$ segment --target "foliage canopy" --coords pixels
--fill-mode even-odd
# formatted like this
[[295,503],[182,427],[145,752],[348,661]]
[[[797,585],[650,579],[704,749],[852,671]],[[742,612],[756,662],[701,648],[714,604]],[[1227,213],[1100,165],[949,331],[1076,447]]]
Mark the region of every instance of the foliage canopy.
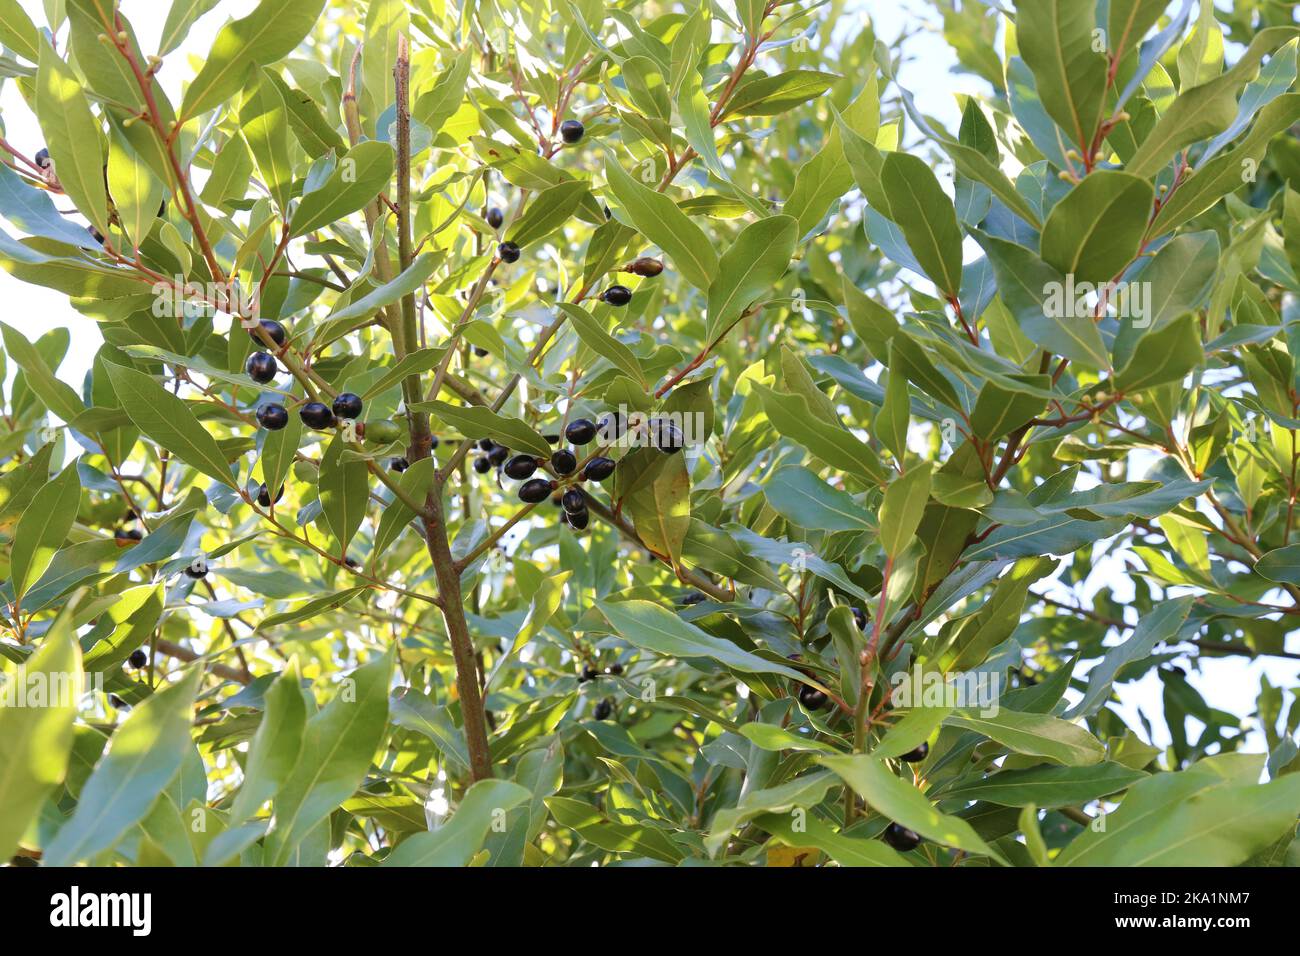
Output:
[[[956,130],[921,112],[901,81],[902,53],[839,0],[452,3],[445,0],[268,0],[224,27],[181,85],[158,78],[214,3],[173,2],[152,55],[111,0],[66,0],[46,25],[0,0],[0,71],[38,118],[44,145],[0,141],[0,265],[19,280],[57,290],[104,338],[84,382],[59,378],[71,334],[3,332],[0,522],[5,698],[0,709],[0,852],[59,864],[541,865],[627,862],[884,865],[1278,865],[1291,861],[1300,797],[1296,689],[1263,682],[1253,714],[1217,710],[1187,678],[1225,656],[1282,657],[1299,611],[1300,354],[1299,27],[1284,3],[1048,0],[935,2],[965,89]],[[1158,674],[1163,707],[1126,719],[1114,686]]]

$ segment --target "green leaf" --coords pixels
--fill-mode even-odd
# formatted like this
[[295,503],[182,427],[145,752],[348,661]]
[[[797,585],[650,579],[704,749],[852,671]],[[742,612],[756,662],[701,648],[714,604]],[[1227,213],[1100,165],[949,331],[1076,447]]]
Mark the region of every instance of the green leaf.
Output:
[[321,187],[303,197],[294,211],[290,223],[290,231],[293,236],[301,236],[329,225],[344,217],[361,209],[382,191],[393,175],[395,162],[393,148],[384,142],[367,141],[358,144],[339,160],[335,171]]
[[1262,759],[1240,754],[1225,754],[1199,761],[1180,773],[1157,773],[1133,785],[1119,807],[1106,815],[1104,827],[1084,829],[1061,853],[1056,862],[1058,866],[1236,866],[1294,827],[1300,804],[1300,774],[1290,774],[1263,786],[1257,783]]
[[1292,26],[1277,26],[1263,29],[1255,33],[1247,49],[1230,69],[1214,79],[1181,93],[1163,114],[1126,165],[1127,172],[1144,179],[1155,176],[1182,148],[1200,140],[1209,138],[1230,126],[1237,114],[1237,93],[1254,74],[1264,56],[1296,37],[1300,29]]
[[870,484],[882,485],[886,479],[886,471],[875,451],[846,428],[828,424],[812,412],[808,399],[801,395],[777,392],[757,383],[751,383],[750,388],[759,395],[766,416],[776,430],[784,437],[801,445],[830,465],[854,475]]
[[907,472],[892,481],[886,490],[879,514],[881,545],[889,559],[897,559],[911,541],[921,520],[929,497],[932,468],[932,462],[923,462],[912,466]]
[[57,55],[47,40],[41,39],[36,84],[35,108],[55,172],[64,191],[76,207],[106,237],[109,233],[108,205],[103,172],[102,133],[100,124],[91,112],[88,100],[72,68]]
[[[64,781],[73,742],[73,727],[82,693],[81,651],[72,622],[72,604],[52,624],[36,651],[10,677],[0,696],[0,809],[0,857],[9,860],[28,827],[52,791]],[[41,700],[15,698],[14,694],[34,694],[40,691]]]
[[1074,303],[1067,301],[1065,276],[1025,247],[977,230],[971,233],[989,256],[1002,300],[1027,338],[1042,349],[1095,369],[1109,368],[1110,357],[1097,328],[1088,316],[1074,317]]
[[306,620],[344,605],[360,594],[368,590],[368,586],[357,586],[311,599],[292,610],[266,616],[257,624],[257,631],[262,632],[289,624]]
[[236,826],[252,817],[262,804],[272,799],[287,780],[297,763],[302,749],[307,712],[301,688],[301,678],[296,657],[291,659],[266,692],[262,718],[250,744],[242,783],[230,809],[230,826]]
[[907,335],[895,335],[889,339],[887,355],[891,372],[898,372],[924,393],[955,410],[961,410],[963,406],[952,384],[937,368],[917,342]]
[[1119,763],[1107,761],[1091,766],[1080,767],[1062,766],[1045,766],[1001,771],[980,779],[945,789],[942,794],[943,800],[982,801],[1007,806],[1034,805],[1048,809],[1066,806],[1079,806],[1126,789],[1147,777],[1146,773],[1128,768]]
[[302,840],[361,784],[386,731],[388,712],[388,686],[395,658],[392,645],[386,653],[353,672],[329,703],[307,721],[300,756],[290,776],[284,781],[274,801],[275,823],[266,845],[268,865],[281,866],[287,863]]
[[821,95],[840,79],[838,75],[812,70],[795,70],[768,76],[754,75],[739,83],[723,111],[723,120],[735,116],[774,116],[787,111]]
[[802,828],[796,830],[793,817],[788,814],[765,814],[755,819],[754,824],[786,845],[793,847],[815,847],[843,866],[864,867],[904,867],[912,865],[905,857],[878,840],[869,840],[844,836],[816,817],[811,816],[806,819]]
[[20,333],[5,323],[0,322],[0,334],[3,338],[4,351],[23,370],[28,387],[37,395],[49,410],[66,422],[72,421],[84,411],[85,406],[71,387],[57,377],[54,370],[49,367],[39,349],[33,345]]
[[171,781],[194,746],[191,737],[192,707],[203,669],[191,665],[178,680],[156,692],[134,708],[113,735],[104,754],[81,789],[76,811],[46,848],[45,864],[60,867],[91,860],[114,844],[148,813],[160,793]]
[[[1043,411],[1044,405],[1042,398],[1036,394],[1008,389],[1001,384],[989,380],[980,390],[971,417],[971,426],[975,435],[987,441],[997,440]],[[1040,391],[1051,388],[1051,376],[1043,375],[1010,376],[1013,381],[1022,381],[1027,385]]]
[[50,565],[55,553],[63,545],[76,520],[82,490],[75,462],[66,467],[58,476],[39,489],[17,523],[9,559],[10,582],[15,599],[20,599],[30,585],[38,580]]
[[331,441],[321,460],[318,484],[323,517],[326,525],[339,544],[339,555],[346,555],[348,547],[365,517],[369,502],[369,471],[364,461],[344,459],[343,452],[348,447],[341,434]]
[[919,789],[891,773],[882,761],[871,755],[819,757],[817,762],[836,773],[879,814],[936,842],[972,853],[991,857],[1002,863],[1002,857],[982,840],[966,821],[939,812]]
[[529,204],[523,215],[513,223],[505,237],[522,248],[545,238],[561,227],[574,216],[588,193],[587,183],[580,180],[572,180],[549,187],[537,195]]
[[269,190],[278,210],[283,214],[287,211],[294,177],[289,152],[289,137],[290,127],[287,108],[280,90],[261,69],[252,69],[246,86],[250,88],[239,110],[239,129],[253,157],[262,182]]
[[1178,319],[1145,335],[1138,343],[1129,362],[1119,372],[1115,380],[1115,388],[1127,395],[1170,382],[1181,382],[1190,371],[1204,364],[1205,354],[1200,338],[1199,322],[1195,313],[1188,313]]
[[515,783],[502,780],[481,780],[471,786],[449,820],[433,831],[416,834],[406,839],[389,856],[383,865],[396,867],[419,866],[466,867],[482,846],[494,824],[503,819],[506,812],[530,799],[530,791]]
[[871,515],[848,494],[832,487],[812,472],[798,465],[787,465],[776,472],[763,490],[769,504],[796,527],[832,531],[854,531],[875,530],[875,525]]
[[[820,150],[800,167],[782,212],[798,219],[798,236],[806,236],[826,214],[828,209],[853,186],[853,174],[843,149],[840,132],[837,125],[830,129]],[[874,141],[879,127],[880,107],[877,77],[874,72],[869,73],[856,99],[846,109],[839,119],[866,141]]]
[[910,248],[928,277],[947,297],[956,297],[960,291],[962,276],[962,236],[952,202],[943,191],[928,164],[919,157],[892,151],[885,158],[881,168],[880,186],[888,194],[888,210],[878,210],[899,225]]
[[237,488],[225,456],[216,442],[189,410],[187,403],[166,390],[149,375],[122,366],[106,363],[105,367],[118,400],[138,429],[160,446],[167,449],[197,470],[232,488]]
[[590,312],[577,305],[570,303],[558,303],[558,307],[569,317],[570,323],[586,346],[625,373],[644,388],[646,384],[646,377],[641,365],[631,349],[613,337]]
[[701,77],[692,65],[686,74],[677,96],[678,110],[682,118],[683,134],[688,143],[699,155],[701,160],[712,175],[724,183],[730,180],[717,151],[714,128],[710,121],[711,106],[703,89]]
[[1268,580],[1283,584],[1300,585],[1300,545],[1291,545],[1269,551],[1259,558],[1254,567],[1255,572]]
[[38,32],[30,18],[17,0],[0,0],[0,42],[33,63],[38,62],[40,40]]
[[516,452],[526,452],[542,458],[549,458],[551,453],[550,446],[541,435],[520,420],[499,415],[482,406],[455,406],[439,401],[415,403],[412,408],[429,413],[445,424],[460,431],[467,438],[488,438]]
[[633,645],[666,657],[711,659],[740,672],[758,674],[776,674],[813,686],[820,686],[793,668],[767,660],[742,649],[729,641],[712,635],[689,623],[664,608],[643,600],[616,602],[597,601],[596,606],[619,635]]
[[[371,553],[372,563],[376,563],[409,522],[415,517],[415,513],[400,500],[395,498],[383,511],[376,531]],[[398,479],[398,484],[408,497],[422,503],[433,485],[436,462],[432,457],[415,461]]]
[[110,137],[107,174],[109,189],[123,230],[136,250],[143,243],[154,223],[165,197],[163,185],[125,139],[114,130]]
[[708,290],[714,277],[718,274],[718,260],[712,243],[694,222],[668,197],[636,182],[612,159],[606,159],[605,170],[607,182],[619,208],[616,212],[620,221],[640,232],[664,251],[684,278],[699,289]]
[[1115,278],[1135,258],[1148,224],[1154,193],[1150,182],[1121,171],[1104,169],[1092,172],[1054,206],[1044,225],[1041,240],[1041,255],[1044,260],[1062,273],[1074,275],[1077,282],[1103,283]]
[[[717,856],[736,831],[752,820],[771,814],[789,814],[792,809],[817,806],[825,797],[827,792],[838,783],[836,776],[828,770],[801,776],[775,787],[750,791],[742,794],[735,807],[724,808],[715,815],[705,845],[711,855]],[[749,724],[748,727],[760,728],[765,727],[784,734],[780,729],[769,725]]]
[[1262,162],[1270,141],[1278,134],[1300,120],[1300,93],[1285,93],[1264,106],[1250,131],[1234,149],[1217,155],[1193,171],[1180,184],[1177,190],[1167,195],[1150,228],[1150,235],[1154,237],[1170,232],[1208,210],[1223,197],[1242,188],[1244,171]]
[[671,455],[663,464],[650,484],[639,488],[625,497],[623,505],[643,542],[656,553],[667,556],[675,567],[680,563],[681,549],[691,522],[690,493],[690,479],[682,454]]
[[746,227],[719,260],[715,277],[708,287],[706,343],[710,345],[718,341],[758,298],[771,290],[784,274],[790,262],[798,237],[798,223],[793,217],[781,215],[759,220]]
[[416,257],[408,267],[391,280],[376,287],[366,294],[325,317],[324,324],[335,325],[351,323],[369,318],[385,307],[422,288],[439,264],[441,256],[434,252],[425,252]]
[[217,35],[202,68],[186,90],[180,113],[186,119],[196,116],[230,99],[241,87],[251,64],[268,65],[290,54],[318,23],[325,0],[263,0],[247,17],[226,23]]
[[975,731],[1006,746],[1019,753],[1042,757],[1067,766],[1090,766],[1101,762],[1106,755],[1103,744],[1080,726],[1045,714],[1023,713],[1000,708],[996,714],[985,715],[976,709],[955,710],[944,722],[949,725]]
[[1110,54],[1117,59],[1122,59],[1127,52],[1137,46],[1168,6],[1165,0],[1109,0],[1107,27]]
[[1038,96],[1048,114],[1065,133],[1071,147],[1081,153],[1091,148],[1093,136],[1101,121],[1107,83],[1107,59],[1093,48],[1096,23],[1092,5],[1071,0],[1031,0],[1018,3],[1016,11],[1016,34],[1020,55],[1033,73]]

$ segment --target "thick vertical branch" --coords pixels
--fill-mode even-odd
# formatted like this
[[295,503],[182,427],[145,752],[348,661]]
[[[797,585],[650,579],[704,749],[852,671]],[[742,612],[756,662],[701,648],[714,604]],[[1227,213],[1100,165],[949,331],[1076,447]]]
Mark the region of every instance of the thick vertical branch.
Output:
[[[440,483],[429,490],[422,519],[427,547],[435,571],[440,607],[453,654],[464,731],[471,764],[471,778],[476,781],[493,776],[484,709],[473,642],[464,613],[460,576],[452,556],[442,502],[442,489]],[[395,69],[397,170],[397,221],[400,267],[404,271],[412,262],[410,166],[411,161],[409,83],[410,64],[408,44],[405,36],[399,36]],[[410,437],[408,459],[412,462],[431,456],[431,439],[428,416],[411,407],[421,400],[419,376],[414,374],[404,380],[403,387]],[[414,291],[402,297],[400,335],[394,334],[394,343],[402,359],[409,345],[418,341]]]

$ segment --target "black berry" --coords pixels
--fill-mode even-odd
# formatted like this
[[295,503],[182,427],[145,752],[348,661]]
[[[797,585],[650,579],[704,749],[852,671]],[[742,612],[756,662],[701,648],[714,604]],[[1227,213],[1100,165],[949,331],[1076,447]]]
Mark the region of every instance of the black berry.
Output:
[[269,430],[281,430],[288,424],[288,412],[283,405],[275,403],[268,403],[259,407],[256,413],[257,422],[263,427]]
[[492,466],[486,457],[476,457],[474,460],[473,466],[476,472],[480,474],[485,474],[491,470]]
[[500,208],[496,207],[492,207],[487,210],[486,217],[487,223],[494,229],[499,229],[504,222],[504,216]]
[[851,608],[855,623],[859,630],[865,630],[867,625],[867,618],[863,610],[859,606]]
[[481,358],[489,355],[488,349],[481,347],[474,347],[473,351],[474,355]]
[[[258,504],[262,507],[270,507],[272,502],[268,487],[265,483],[259,485],[257,497]],[[284,491],[283,485],[281,486],[275,498],[276,504],[283,497]]]
[[586,496],[579,488],[569,488],[564,492],[561,502],[562,506],[567,513],[574,514],[587,510],[587,501]]
[[589,511],[585,508],[578,512],[565,512],[564,517],[569,526],[577,530],[583,530],[589,525]]
[[617,463],[612,459],[605,457],[594,457],[584,467],[582,474],[584,479],[596,482],[601,482],[608,478],[615,470]]
[[625,432],[627,425],[626,420],[616,412],[602,418],[598,424],[603,444],[610,444],[618,440]]
[[439,444],[439,439],[437,435],[430,435],[429,440],[430,450],[438,448]]
[[144,668],[148,661],[147,653],[142,649],[138,648],[129,655],[128,663],[131,668],[136,669]]
[[891,847],[901,852],[908,852],[916,848],[921,843],[921,837],[915,832],[897,823],[891,823],[883,833],[883,839]]
[[596,668],[590,664],[584,664],[581,670],[578,678],[580,683],[588,682],[593,680],[598,676],[598,672]]
[[[287,332],[282,324],[273,320],[260,320],[259,327],[267,333],[276,346],[283,346],[287,339]],[[258,333],[257,328],[248,330],[253,341],[260,344],[264,341]]]
[[518,245],[512,242],[507,241],[499,244],[498,249],[498,255],[501,260],[507,263],[512,263],[517,261],[520,256],[520,250]]
[[38,150],[34,157],[35,164],[42,169],[48,169],[52,165],[50,155],[47,148],[43,148]]
[[494,446],[494,442],[488,438],[483,438],[478,441],[478,447],[485,452],[490,452]]
[[251,354],[246,363],[246,371],[252,380],[262,385],[273,381],[278,371],[278,366],[275,359],[268,353],[259,351]]
[[808,685],[802,685],[799,691],[799,699],[803,706],[809,710],[818,710],[825,706],[828,700],[827,694],[815,688]]
[[345,392],[339,394],[332,402],[332,411],[338,418],[355,420],[361,416],[363,408],[362,398],[353,393]]
[[183,573],[188,577],[197,580],[206,577],[208,570],[206,560],[200,557],[195,559],[183,569]]
[[531,504],[540,503],[550,496],[552,489],[552,482],[544,478],[534,478],[523,483],[518,490],[518,497],[523,501]]
[[488,459],[491,464],[498,467],[502,466],[510,456],[510,450],[503,446],[497,444],[488,454]]
[[390,460],[389,465],[390,469],[396,472],[401,473],[407,470],[409,466],[408,460],[404,457],[396,457]]
[[335,424],[335,417],[329,408],[320,402],[310,402],[300,407],[300,417],[304,424],[313,429],[322,430],[330,428]]
[[571,474],[576,470],[577,464],[577,458],[571,450],[562,448],[553,453],[551,460],[551,464],[554,469],[559,475],[566,476]]
[[585,127],[580,121],[574,120],[566,120],[560,126],[560,134],[566,144],[576,144],[582,139],[585,133]]
[[505,464],[503,469],[507,477],[516,480],[525,480],[532,476],[537,468],[537,460],[530,455],[520,454],[509,459]]
[[568,424],[565,430],[565,437],[568,442],[574,445],[586,445],[594,439],[597,433],[597,425],[589,419],[576,419]]
[[593,712],[594,719],[598,721],[603,721],[608,719],[612,714],[612,706],[609,700],[605,699],[598,702]]
[[615,284],[611,286],[604,291],[601,296],[601,300],[612,306],[624,306],[628,304],[632,298],[632,294],[631,290],[624,286]]
[[618,662],[613,662],[606,669],[606,673],[612,676],[618,676],[622,674],[624,670],[624,668],[622,664]]
[[920,745],[907,753],[904,754],[899,758],[903,761],[911,763],[923,761],[926,757],[929,751],[928,742],[922,742]]
[[114,532],[114,539],[117,544],[124,546],[142,540],[142,533],[136,529],[119,529]]
[[650,423],[651,438],[653,445],[665,454],[673,454],[681,451],[685,446],[685,439],[680,429],[670,421],[663,419],[652,419]]

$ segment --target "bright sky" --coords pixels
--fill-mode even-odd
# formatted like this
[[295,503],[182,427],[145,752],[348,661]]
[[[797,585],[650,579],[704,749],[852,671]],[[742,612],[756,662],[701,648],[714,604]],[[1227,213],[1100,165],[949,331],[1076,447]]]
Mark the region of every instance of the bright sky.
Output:
[[[73,311],[62,294],[18,281],[0,269],[0,302],[5,303],[5,320],[31,338],[60,325],[72,331],[72,344],[59,375],[78,389],[102,340],[95,323]],[[919,108],[954,130],[959,119],[956,94],[981,92],[982,81],[963,73],[949,72],[954,57],[936,30],[922,30],[910,39],[906,48],[909,58],[900,73],[900,81],[915,94]],[[1242,715],[1252,714],[1262,675],[1267,674],[1272,684],[1292,689],[1300,685],[1300,662],[1274,659],[1251,660],[1235,657],[1205,661],[1203,674],[1190,673],[1189,679],[1211,706]],[[175,102],[179,100],[183,81],[193,74],[183,54],[205,55],[218,29],[229,18],[243,16],[256,5],[254,0],[224,0],[197,21],[179,52],[169,56],[159,78]],[[868,0],[860,5],[872,16],[877,36],[889,42],[919,23],[936,24],[935,8],[923,0]],[[0,104],[8,141],[31,156],[43,144],[38,125],[11,81],[0,87]],[[1122,716],[1135,728],[1138,707],[1145,711],[1160,730],[1161,684],[1154,672],[1140,681],[1119,687]],[[121,0],[121,9],[135,27],[143,50],[154,51],[163,23],[163,0]],[[1132,595],[1117,560],[1103,561],[1081,590],[1084,605],[1110,575],[1120,584],[1116,596],[1122,600]],[[41,0],[19,0],[38,25],[46,22]],[[1255,730],[1250,749],[1264,750],[1263,737]],[[1069,601],[1069,593],[1062,588],[1055,596]],[[1153,743],[1166,746],[1168,738],[1162,734]],[[1191,739],[1199,733],[1199,726],[1192,720]]]

